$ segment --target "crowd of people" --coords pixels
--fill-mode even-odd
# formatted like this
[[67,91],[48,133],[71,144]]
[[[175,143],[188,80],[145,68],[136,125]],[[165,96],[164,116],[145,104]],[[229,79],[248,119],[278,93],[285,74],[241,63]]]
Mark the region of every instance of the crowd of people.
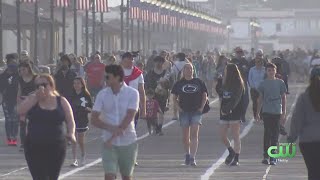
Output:
[[[267,152],[269,147],[277,145],[279,136],[288,134],[284,126],[286,122],[286,96],[290,93],[288,84],[291,78],[298,82],[306,82],[308,76],[311,77],[308,89],[299,98],[292,119],[291,129],[288,138],[288,142],[294,142],[301,136],[300,145],[308,170],[309,177],[319,180],[320,176],[315,167],[320,158],[317,152],[313,148],[319,149],[320,138],[317,132],[319,112],[320,69],[312,61],[318,58],[316,52],[305,52],[300,49],[293,51],[275,51],[268,55],[260,49],[248,52],[238,47],[230,54],[225,54],[216,50],[204,53],[199,51],[195,52],[188,50],[178,53],[164,51],[158,52],[154,50],[149,58],[143,58],[136,52],[127,52],[111,55],[106,58],[98,52],[93,53],[88,59],[71,54],[60,54],[60,59],[54,69],[47,68],[44,70],[30,59],[27,51],[22,51],[21,55],[14,53],[6,55],[6,68],[0,75],[0,90],[2,97],[2,106],[5,118],[6,142],[8,146],[18,146],[18,133],[20,132],[19,149],[24,154],[33,179],[57,179],[66,155],[67,144],[71,143],[73,161],[71,166],[76,167],[86,164],[85,138],[91,122],[92,125],[103,130],[102,160],[106,180],[114,180],[119,169],[123,180],[132,179],[134,168],[137,164],[138,148],[136,128],[140,119],[145,120],[147,129],[150,135],[163,136],[164,115],[168,110],[173,109],[173,120],[179,120],[182,131],[182,141],[185,154],[184,160],[186,165],[197,166],[196,157],[199,141],[199,133],[203,115],[210,110],[209,98],[218,98],[220,102],[220,132],[221,141],[230,152],[224,163],[231,166],[239,166],[241,149],[240,127],[247,122],[247,111],[251,95],[253,117],[258,122],[264,122],[263,152],[262,164],[277,165],[277,159],[269,157]],[[234,142],[233,148],[227,134],[230,128]],[[79,163],[77,154],[77,143],[81,152]]]

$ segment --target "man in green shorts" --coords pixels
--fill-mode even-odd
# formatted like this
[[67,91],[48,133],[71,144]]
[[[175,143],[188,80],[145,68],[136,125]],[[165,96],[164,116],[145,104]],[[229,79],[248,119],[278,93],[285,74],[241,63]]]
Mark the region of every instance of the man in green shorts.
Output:
[[97,127],[103,130],[103,138],[104,144],[102,148],[102,153],[103,165],[105,172],[105,180],[115,180],[118,170],[119,170],[123,180],[131,180],[133,173],[138,151],[137,138],[133,120],[138,110],[139,104],[139,95],[138,91],[126,85],[123,80],[124,78],[124,72],[121,66],[117,65],[110,65],[105,68],[106,74],[106,80],[108,87],[100,91],[97,96],[93,109],[92,116],[92,124]]

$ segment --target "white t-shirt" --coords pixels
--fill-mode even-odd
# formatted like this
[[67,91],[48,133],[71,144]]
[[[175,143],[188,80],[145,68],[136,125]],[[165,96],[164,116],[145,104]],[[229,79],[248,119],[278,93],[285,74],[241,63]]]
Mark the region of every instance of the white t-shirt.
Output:
[[[138,90],[139,84],[144,84],[144,78],[142,73],[139,77],[134,80],[133,80],[129,82],[129,86],[137,90]],[[130,69],[125,69],[124,67],[124,75],[126,76],[130,76],[132,74],[133,68],[133,67]]]
[[[139,95],[138,91],[130,87],[123,83],[119,93],[115,95],[109,86],[98,93],[96,100],[93,107],[93,111],[100,112],[102,120],[107,123],[112,125],[119,126],[123,121],[127,113],[127,109],[138,111],[139,103]],[[137,137],[134,125],[134,121],[133,118],[129,125],[122,136],[119,136],[113,140],[112,144],[116,146],[127,146],[137,141]],[[112,137],[112,133],[106,130],[102,130],[102,137],[105,142]]]

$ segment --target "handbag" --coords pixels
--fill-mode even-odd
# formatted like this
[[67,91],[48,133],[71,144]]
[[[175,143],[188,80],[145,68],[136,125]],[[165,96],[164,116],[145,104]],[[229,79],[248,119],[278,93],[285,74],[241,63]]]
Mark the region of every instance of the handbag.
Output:
[[207,98],[205,105],[203,109],[202,114],[205,114],[209,112],[211,108],[210,107],[209,101]]

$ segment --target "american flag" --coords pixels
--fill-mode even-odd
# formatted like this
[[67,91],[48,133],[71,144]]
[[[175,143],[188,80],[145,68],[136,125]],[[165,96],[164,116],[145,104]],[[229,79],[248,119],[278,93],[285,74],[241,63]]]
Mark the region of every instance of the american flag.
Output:
[[35,3],[39,0],[20,0],[21,3]]
[[91,8],[91,0],[77,0],[77,9],[80,10],[90,10]]
[[140,0],[131,0],[130,3],[130,11],[129,18],[132,19],[140,19],[141,17],[141,11],[140,4]]
[[68,7],[71,3],[71,1],[69,0],[54,0],[54,5],[57,7]]
[[107,12],[108,10],[108,1],[106,0],[95,0],[96,12]]
[[142,8],[141,13],[142,17],[140,18],[144,21],[150,21],[150,11],[149,7],[150,8],[148,3],[141,3],[141,10]]

